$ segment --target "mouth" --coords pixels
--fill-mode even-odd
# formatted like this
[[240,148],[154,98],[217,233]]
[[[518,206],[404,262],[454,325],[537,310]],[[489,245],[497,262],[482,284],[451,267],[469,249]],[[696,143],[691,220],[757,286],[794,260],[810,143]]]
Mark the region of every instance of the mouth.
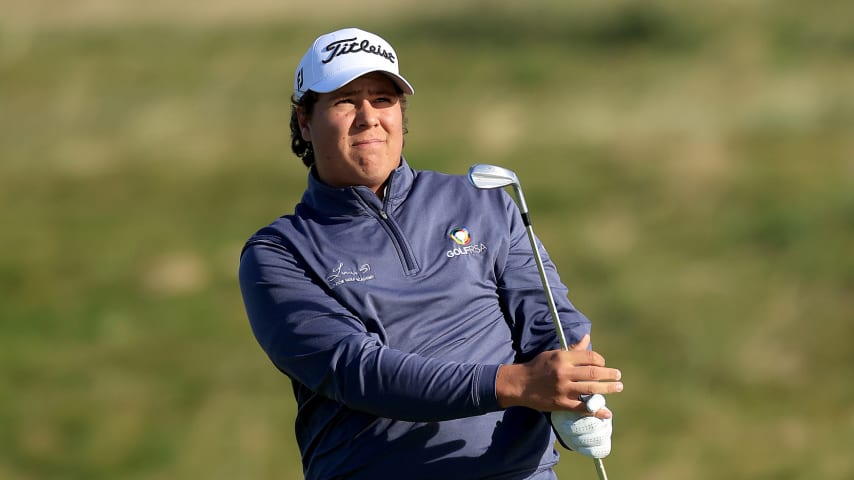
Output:
[[385,143],[384,140],[378,139],[368,139],[364,140],[354,141],[351,145],[354,147],[368,147]]

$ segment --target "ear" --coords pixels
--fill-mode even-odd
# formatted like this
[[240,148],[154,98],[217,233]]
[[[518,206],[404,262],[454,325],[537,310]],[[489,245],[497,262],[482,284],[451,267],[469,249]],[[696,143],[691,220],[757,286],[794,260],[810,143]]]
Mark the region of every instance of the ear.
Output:
[[301,135],[304,141],[311,142],[311,132],[308,118],[303,108],[297,106],[296,111]]

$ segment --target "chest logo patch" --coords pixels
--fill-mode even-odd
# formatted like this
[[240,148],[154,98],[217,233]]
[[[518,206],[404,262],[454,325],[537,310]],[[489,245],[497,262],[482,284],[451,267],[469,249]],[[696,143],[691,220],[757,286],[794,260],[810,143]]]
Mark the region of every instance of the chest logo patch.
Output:
[[457,227],[459,228],[454,228],[449,231],[449,235],[452,240],[458,245],[464,246],[471,243],[471,238],[470,233],[467,228],[463,227]]
[[482,243],[472,243],[472,239],[470,231],[465,227],[456,227],[449,230],[448,235],[454,242],[456,246],[446,252],[446,256],[449,258],[465,255],[479,254],[484,253],[487,249],[486,245]]

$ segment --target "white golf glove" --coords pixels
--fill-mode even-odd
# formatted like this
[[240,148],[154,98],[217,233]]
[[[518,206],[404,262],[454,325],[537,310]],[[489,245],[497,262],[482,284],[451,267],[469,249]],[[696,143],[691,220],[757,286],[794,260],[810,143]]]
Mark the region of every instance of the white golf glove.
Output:
[[612,419],[601,419],[568,411],[556,411],[550,413],[549,419],[559,441],[565,448],[575,451],[583,455],[595,458],[605,458],[610,454],[611,448]]

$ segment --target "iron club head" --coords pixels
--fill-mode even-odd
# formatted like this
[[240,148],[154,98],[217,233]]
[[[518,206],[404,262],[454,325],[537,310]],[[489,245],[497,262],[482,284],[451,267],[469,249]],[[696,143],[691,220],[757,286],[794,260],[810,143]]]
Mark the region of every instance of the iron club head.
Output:
[[471,184],[479,189],[491,189],[512,186],[517,198],[517,202],[523,217],[525,225],[529,225],[528,210],[524,195],[518,178],[515,172],[505,168],[493,165],[485,164],[476,164],[469,168],[468,177]]
[[517,176],[513,171],[499,166],[484,164],[476,164],[469,168],[468,177],[473,186],[480,189],[490,189],[504,187],[512,185],[519,186],[519,181]]

